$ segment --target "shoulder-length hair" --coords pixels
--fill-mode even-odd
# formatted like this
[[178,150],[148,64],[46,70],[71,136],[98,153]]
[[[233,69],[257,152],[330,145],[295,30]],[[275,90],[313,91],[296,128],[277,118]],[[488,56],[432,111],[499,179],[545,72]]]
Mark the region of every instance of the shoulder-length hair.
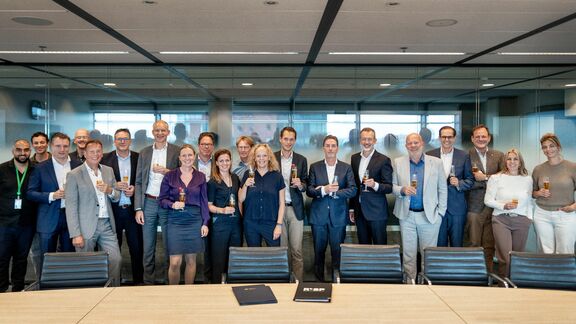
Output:
[[[524,160],[520,151],[514,148],[512,148],[506,152],[504,156],[506,161],[510,154],[516,154],[519,160],[520,165],[519,166],[518,171],[519,175],[525,176],[529,176],[527,169],[526,169]],[[504,168],[503,172],[509,172],[506,162]]]
[[268,169],[272,171],[280,171],[279,165],[277,159],[276,159],[272,150],[268,144],[257,144],[251,149],[249,157],[249,164],[255,171],[256,167],[256,151],[261,148],[262,148],[267,151],[266,152],[269,158],[268,165]]
[[[231,163],[232,161],[232,156],[231,152],[227,149],[218,149],[214,154],[213,159],[211,165],[211,178],[215,180],[217,183],[221,183],[222,179],[220,175],[220,170],[216,163],[219,157],[223,155],[228,155],[230,159]],[[231,174],[231,167],[227,173]]]

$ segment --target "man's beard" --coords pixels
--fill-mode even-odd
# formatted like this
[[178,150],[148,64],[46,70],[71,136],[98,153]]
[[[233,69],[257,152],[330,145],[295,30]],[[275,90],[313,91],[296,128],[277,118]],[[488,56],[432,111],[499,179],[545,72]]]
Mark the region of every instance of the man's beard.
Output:
[[29,161],[29,157],[24,155],[18,155],[16,158],[16,160],[20,163],[27,163]]

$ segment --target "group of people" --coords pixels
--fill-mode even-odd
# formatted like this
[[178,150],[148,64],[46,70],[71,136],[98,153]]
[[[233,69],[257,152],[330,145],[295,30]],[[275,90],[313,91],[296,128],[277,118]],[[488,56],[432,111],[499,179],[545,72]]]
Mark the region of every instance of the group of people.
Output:
[[[305,195],[311,198],[309,213],[314,252],[314,275],[324,282],[325,251],[330,244],[332,267],[339,268],[340,244],[345,241],[347,224],[355,222],[359,244],[387,244],[388,194],[396,196],[393,213],[400,221],[404,269],[411,278],[416,278],[418,252],[432,246],[463,246],[467,233],[469,246],[482,246],[485,250],[487,269],[491,271],[495,252],[500,275],[507,276],[510,251],[523,251],[533,221],[541,250],[546,253],[573,253],[576,240],[576,164],[562,158],[560,140],[553,134],[545,134],[540,142],[547,161],[537,166],[530,177],[520,151],[512,149],[504,153],[488,148],[491,138],[488,127],[480,124],[473,129],[471,139],[474,147],[467,152],[455,148],[456,130],[448,125],[439,130],[440,147],[424,153],[425,144],[420,134],[408,134],[405,144],[408,154],[393,160],[375,150],[376,132],[368,127],[359,132],[360,152],[353,155],[349,164],[338,159],[339,138],[328,134],[322,141],[323,159],[308,166],[307,158],[293,151],[298,135],[293,127],[284,127],[279,133],[280,150],[274,153],[268,144],[255,144],[250,136],[240,136],[235,143],[240,162],[234,163],[229,149],[215,149],[215,133],[205,132],[199,135],[197,149],[187,143],[179,146],[168,143],[169,125],[160,119],[153,124],[154,143],[138,152],[130,151],[132,136],[128,129],[118,129],[114,135],[115,150],[104,155],[101,141],[90,138],[87,130],[79,129],[72,140],[65,133],[55,133],[50,137],[40,132],[33,134],[30,141],[19,138],[12,147],[13,158],[0,166],[0,292],[7,290],[11,282],[13,291],[23,290],[29,250],[38,273],[44,253],[101,250],[109,253],[110,275],[115,285],[120,285],[121,248],[124,232],[129,247],[134,284],[155,284],[157,227],[161,227],[170,284],[179,284],[183,258],[186,265],[184,280],[188,285],[195,282],[197,253],[204,256],[204,277],[207,282],[218,283],[227,266],[229,246],[242,246],[244,239],[248,246],[285,246],[289,248],[291,268],[297,279],[304,280],[302,245],[305,213]],[[78,149],[70,153],[71,140]],[[31,145],[36,153],[31,157]]]

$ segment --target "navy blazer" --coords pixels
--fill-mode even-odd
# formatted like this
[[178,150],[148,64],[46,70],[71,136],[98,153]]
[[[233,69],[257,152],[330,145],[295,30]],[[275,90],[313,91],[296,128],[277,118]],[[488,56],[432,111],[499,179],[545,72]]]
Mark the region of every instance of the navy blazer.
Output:
[[[107,166],[112,167],[116,181],[121,181],[121,173],[119,169],[118,160],[116,149],[104,155],[100,163]],[[130,150],[130,163],[131,167],[130,176],[130,185],[135,185],[137,166],[138,161],[139,153]],[[134,205],[134,194],[130,199],[133,207]],[[112,203],[117,205],[118,203]]]
[[[303,220],[305,216],[304,201],[302,193],[306,191],[306,187],[308,179],[308,170],[307,159],[303,156],[294,152],[293,151],[292,164],[296,164],[297,170],[297,175],[300,179],[303,187],[301,191],[297,188],[289,187],[291,200],[296,217],[299,220]],[[280,173],[282,174],[281,151],[274,152],[274,154],[279,164],[280,169]]]
[[[61,199],[49,203],[49,197],[50,193],[57,191],[59,187],[54,169],[53,160],[49,159],[37,165],[30,177],[27,193],[28,199],[38,203],[37,232],[44,233],[50,233],[55,231],[59,221]],[[71,170],[83,164],[80,160],[71,159],[70,164]]]
[[[472,172],[470,157],[465,151],[453,148],[454,154],[453,152],[452,164],[455,168],[455,175],[459,180],[458,188],[449,184],[449,176],[447,179],[448,192],[447,205],[447,211],[452,215],[463,215],[467,213],[466,192],[470,190],[474,184],[474,176]],[[440,158],[441,158],[441,149],[437,148],[429,151],[425,154]]]
[[359,209],[366,220],[373,221],[387,220],[388,216],[388,207],[386,195],[392,192],[392,179],[393,170],[390,158],[376,151],[374,151],[367,168],[369,171],[369,177],[379,184],[378,192],[372,188],[368,188],[368,192],[363,191],[362,182],[362,176],[358,174],[358,171],[361,159],[361,152],[354,154],[351,158],[351,165],[356,185],[358,189],[356,196],[351,201],[352,206],[357,212]]
[[348,205],[347,200],[354,197],[357,189],[355,184],[351,166],[339,160],[336,165],[335,173],[338,177],[339,190],[335,194],[339,198],[335,199],[327,195],[322,198],[321,190],[317,187],[327,185],[329,182],[325,161],[321,160],[312,164],[310,169],[307,188],[306,192],[309,197],[313,198],[310,211],[310,224],[315,225],[326,225],[331,224],[334,226],[346,226],[348,221]]

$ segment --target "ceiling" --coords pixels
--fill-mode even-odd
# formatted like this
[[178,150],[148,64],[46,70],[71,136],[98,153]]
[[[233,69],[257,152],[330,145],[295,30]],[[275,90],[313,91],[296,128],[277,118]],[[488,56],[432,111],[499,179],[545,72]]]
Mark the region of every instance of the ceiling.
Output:
[[[560,89],[576,80],[576,0],[386,0],[279,0],[275,1],[255,0],[71,0],[1,0],[0,5],[0,87],[33,89],[48,87],[71,96],[87,96],[93,99],[116,99],[156,101],[231,98],[252,99],[339,99],[365,102],[370,100],[404,96],[425,99],[452,98],[475,89],[488,82],[498,89],[523,91],[529,89]],[[8,54],[4,51],[120,51],[126,54]],[[42,26],[17,23],[18,17],[40,18],[52,23]],[[569,55],[498,55],[499,52],[532,52],[573,53]],[[168,55],[159,53],[164,51],[207,52],[225,52],[229,54]],[[330,52],[387,52],[393,55],[334,55]],[[429,27],[427,22],[440,19],[457,21],[453,26]],[[411,54],[432,53],[465,53],[461,55],[401,55],[401,51]],[[230,52],[266,52],[275,54],[230,54]],[[118,85],[111,90],[103,86],[103,82],[113,82]],[[381,83],[392,84],[384,90]],[[253,83],[250,87],[241,85],[247,82]]]

